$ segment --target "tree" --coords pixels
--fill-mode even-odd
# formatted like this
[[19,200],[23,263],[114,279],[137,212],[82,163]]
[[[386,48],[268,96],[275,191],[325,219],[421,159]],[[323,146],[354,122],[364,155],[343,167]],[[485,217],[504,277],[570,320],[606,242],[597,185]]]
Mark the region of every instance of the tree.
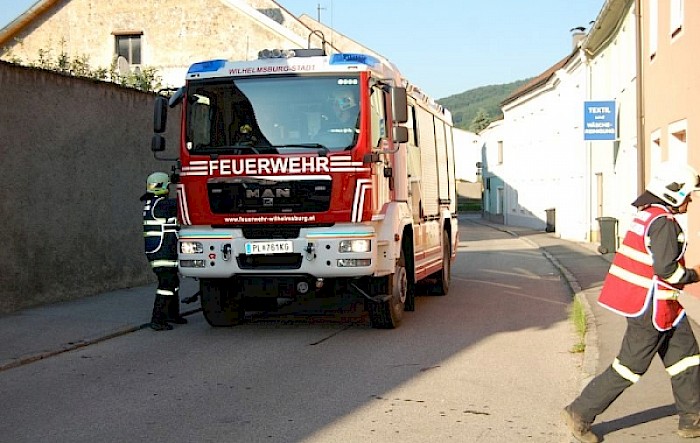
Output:
[[469,130],[477,134],[487,127],[491,121],[489,114],[481,107],[474,118],[471,122]]

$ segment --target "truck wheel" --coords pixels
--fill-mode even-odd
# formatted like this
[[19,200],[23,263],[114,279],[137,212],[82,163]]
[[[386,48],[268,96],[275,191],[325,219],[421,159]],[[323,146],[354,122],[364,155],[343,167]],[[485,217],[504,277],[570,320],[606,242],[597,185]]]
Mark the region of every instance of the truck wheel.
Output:
[[392,329],[398,327],[402,320],[407,294],[408,286],[408,282],[405,265],[405,258],[403,248],[395,272],[389,279],[388,292],[391,296],[389,299],[383,302],[368,302],[368,309],[371,326],[378,329]]
[[443,231],[443,265],[442,270],[437,273],[437,283],[435,290],[436,295],[448,295],[451,276],[451,249],[449,236],[447,231]]
[[411,252],[406,254],[404,262],[406,271],[407,279],[406,299],[404,305],[404,312],[411,312],[415,311],[415,300],[417,293],[417,286],[415,280],[415,260],[413,254],[412,244],[411,247],[404,250]]
[[229,280],[209,279],[203,279],[200,281],[201,301],[202,311],[207,322],[214,327],[225,327],[237,325],[243,320],[244,312],[241,295],[234,285]]

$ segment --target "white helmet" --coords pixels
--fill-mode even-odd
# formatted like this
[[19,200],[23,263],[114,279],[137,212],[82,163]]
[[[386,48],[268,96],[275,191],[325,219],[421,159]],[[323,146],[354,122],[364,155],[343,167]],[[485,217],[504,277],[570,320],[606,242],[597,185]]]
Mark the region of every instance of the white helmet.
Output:
[[695,170],[687,164],[679,163],[665,162],[654,168],[651,178],[647,187],[647,191],[658,197],[673,207],[678,207],[683,204],[689,194],[692,192],[700,189],[700,178]]
[[163,172],[153,172],[147,179],[147,192],[158,196],[168,194],[168,188],[170,181],[168,174]]

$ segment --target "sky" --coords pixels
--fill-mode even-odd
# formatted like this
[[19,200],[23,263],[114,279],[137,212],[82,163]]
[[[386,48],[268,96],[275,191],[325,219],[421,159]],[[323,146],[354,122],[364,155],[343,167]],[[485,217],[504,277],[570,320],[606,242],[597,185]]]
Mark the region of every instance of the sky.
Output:
[[[404,77],[436,100],[482,86],[507,83],[539,75],[572,51],[571,28],[582,26],[588,29],[604,5],[605,0],[387,0],[276,0],[280,5],[295,15],[306,14],[387,58],[396,65]],[[32,6],[36,0],[0,0],[0,29]]]

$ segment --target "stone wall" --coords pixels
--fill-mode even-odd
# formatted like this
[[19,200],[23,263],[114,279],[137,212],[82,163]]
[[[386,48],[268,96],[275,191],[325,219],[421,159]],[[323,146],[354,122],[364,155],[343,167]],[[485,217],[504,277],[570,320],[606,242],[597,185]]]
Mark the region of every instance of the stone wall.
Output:
[[[170,171],[170,164],[154,160],[150,150],[154,95],[106,83],[0,62],[0,89],[4,103],[0,110],[0,162],[3,166],[0,175],[0,215],[4,224],[0,234],[0,314],[40,304],[79,298],[115,289],[146,284],[154,280],[143,253],[142,205],[138,198],[144,193],[146,176],[155,170]],[[171,118],[167,138],[173,144],[179,132],[177,118]]]

